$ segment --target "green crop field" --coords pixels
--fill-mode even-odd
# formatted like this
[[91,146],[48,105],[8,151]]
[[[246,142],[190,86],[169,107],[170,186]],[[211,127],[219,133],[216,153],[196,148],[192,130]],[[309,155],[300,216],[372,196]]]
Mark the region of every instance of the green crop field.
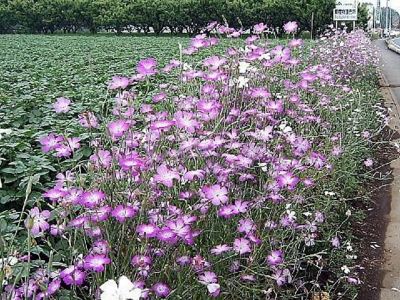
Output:
[[11,135],[3,139],[0,152],[3,162],[0,166],[0,173],[3,187],[0,191],[0,205],[23,197],[29,176],[40,173],[36,187],[53,169],[49,160],[43,155],[37,142],[38,138],[59,128],[68,128],[72,134],[71,118],[61,118],[54,111],[52,105],[58,97],[69,97],[75,104],[75,110],[70,113],[76,116],[86,108],[97,112],[108,99],[108,83],[114,75],[132,76],[136,71],[136,64],[141,59],[152,57],[156,59],[160,67],[166,66],[170,59],[179,57],[179,44],[187,45],[190,38],[168,37],[141,37],[87,36],[1,35],[0,43],[0,129],[12,128]]

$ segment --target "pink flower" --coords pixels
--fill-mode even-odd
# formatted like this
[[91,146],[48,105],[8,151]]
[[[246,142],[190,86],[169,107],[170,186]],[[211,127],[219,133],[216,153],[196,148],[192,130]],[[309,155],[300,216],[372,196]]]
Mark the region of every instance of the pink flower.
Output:
[[147,265],[151,265],[153,262],[151,258],[149,256],[145,255],[136,255],[132,258],[131,263],[132,265],[138,267],[142,267]]
[[157,168],[157,174],[155,174],[153,178],[155,182],[159,182],[168,187],[172,187],[173,185],[173,181],[174,179],[179,181],[180,180],[180,176],[178,172],[168,169],[168,167],[167,166],[163,164]]
[[107,257],[103,254],[91,254],[87,256],[84,261],[84,268],[87,270],[92,270],[95,272],[103,272],[105,268],[105,265],[109,264],[111,262],[110,258]]
[[124,206],[123,204],[119,205],[110,213],[121,223],[123,223],[126,219],[134,217],[137,213],[137,210],[131,206],[129,205]]
[[283,256],[281,251],[279,250],[273,250],[270,255],[267,256],[267,260],[271,267],[275,266],[279,264],[283,263]]
[[61,98],[57,98],[57,102],[53,104],[53,106],[55,110],[56,113],[67,113],[70,109],[69,104],[70,106],[71,100],[68,99],[63,97],[59,97]]
[[137,227],[136,231],[139,235],[141,237],[147,238],[151,238],[156,237],[159,231],[159,229],[157,226],[150,224],[142,224]]
[[255,25],[254,25],[253,29],[255,33],[262,33],[267,27],[264,23],[260,23]]
[[60,144],[55,147],[56,154],[55,152],[55,156],[58,157],[70,157],[68,156],[72,155],[72,151],[70,147],[66,145],[62,144]]
[[279,186],[282,187],[288,187],[291,189],[299,182],[299,178],[295,177],[293,173],[291,172],[282,171],[280,175],[278,175],[276,179]]
[[213,205],[218,205],[227,203],[228,199],[228,195],[227,197],[228,192],[227,188],[221,186],[217,184],[210,187],[207,187],[207,186],[203,188],[206,198],[211,201]]
[[374,163],[372,159],[369,158],[364,161],[364,165],[367,167],[372,167]]
[[64,191],[56,187],[47,191],[43,194],[43,197],[47,197],[48,198],[52,201],[57,201],[61,198],[65,196],[67,193]]
[[114,122],[110,122],[108,125],[108,128],[111,136],[114,138],[118,138],[123,136],[125,132],[129,129],[130,126],[129,125],[126,121],[122,120],[118,120]]
[[65,269],[60,272],[60,277],[64,282],[67,285],[82,285],[84,281],[86,278],[86,273],[80,270],[74,266],[72,265]]
[[130,84],[130,80],[128,78],[124,77],[117,76],[113,76],[112,80],[109,85],[109,88],[113,90],[116,89],[124,89]]
[[147,58],[149,59],[144,59],[139,61],[137,66],[137,70],[139,74],[146,76],[150,76],[155,74],[157,71],[156,69],[157,63],[154,58]]
[[290,21],[286,23],[283,27],[286,33],[291,34],[289,33],[293,33],[298,29],[298,25],[297,23],[293,21]]
[[157,282],[159,283],[154,284],[151,289],[152,289],[157,297],[163,298],[167,297],[170,293],[170,288],[166,284],[162,282]]
[[111,166],[112,158],[110,151],[104,150],[98,150],[97,153],[94,154],[90,156],[89,160],[97,167],[104,167],[106,168]]
[[170,129],[171,127],[171,126],[175,125],[175,121],[169,120],[158,120],[160,121],[156,121],[151,124],[150,127],[151,130],[162,130],[166,131]]
[[233,250],[239,254],[242,255],[242,254],[251,253],[250,242],[250,241],[244,238],[239,238],[241,239],[235,239],[234,242],[233,246]]
[[213,272],[209,271],[205,271],[203,274],[198,277],[200,282],[203,283],[207,283],[205,284],[212,283],[216,283],[217,281],[217,275]]
[[98,121],[96,117],[93,113],[89,112],[84,112],[79,115],[79,122],[83,127],[88,128],[94,128],[98,126],[99,125]]
[[35,235],[39,234],[39,233],[49,229],[49,224],[47,220],[50,216],[50,211],[46,210],[40,212],[38,207],[34,207],[30,212],[28,217],[25,221],[25,226],[30,230],[33,235]]
[[82,205],[90,209],[92,209],[101,204],[101,202],[105,197],[106,196],[103,192],[96,190],[92,191],[89,191],[84,193],[81,198],[80,203]]
[[212,254],[219,255],[223,253],[231,250],[233,248],[225,244],[221,244],[216,246],[210,251]]
[[159,102],[166,98],[167,95],[164,93],[159,93],[153,97],[153,102]]
[[191,113],[189,112],[185,112],[179,111],[174,114],[176,124],[178,128],[182,128],[186,129],[189,133],[194,133],[196,129],[200,127],[200,123],[195,119],[193,117],[195,116]]
[[257,229],[253,221],[249,219],[241,219],[240,221],[239,219],[239,224],[237,228],[239,232],[246,234],[248,234]]
[[54,133],[50,133],[49,135],[40,139],[40,142],[42,146],[42,150],[46,153],[53,149],[55,149],[63,139],[61,136],[56,137]]
[[211,297],[218,297],[220,293],[220,285],[217,283],[209,283],[211,284],[207,284],[207,289]]

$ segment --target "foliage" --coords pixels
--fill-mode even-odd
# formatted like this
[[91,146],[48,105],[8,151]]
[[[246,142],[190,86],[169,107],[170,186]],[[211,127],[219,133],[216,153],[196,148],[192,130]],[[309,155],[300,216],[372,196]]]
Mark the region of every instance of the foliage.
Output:
[[[64,92],[53,94],[39,102],[23,101],[12,107],[10,102],[5,115],[23,123],[23,129],[32,127],[41,134],[24,138],[34,149],[40,144],[44,151],[39,166],[47,160],[59,172],[56,183],[44,182],[42,196],[29,200],[37,179],[31,175],[27,180],[21,212],[10,210],[1,215],[0,230],[3,234],[0,246],[2,256],[0,274],[4,279],[4,297],[75,299],[99,299],[101,294],[123,298],[122,291],[147,298],[194,299],[305,299],[322,291],[353,296],[358,274],[349,226],[356,220],[349,200],[353,199],[363,175],[373,171],[373,161],[369,159],[373,145],[372,139],[388,121],[385,112],[378,102],[376,85],[378,60],[368,38],[361,32],[327,32],[321,40],[307,44],[293,37],[297,24],[291,21],[283,27],[290,38],[278,45],[265,38],[263,23],[252,28],[257,34],[239,42],[220,41],[205,34],[197,36],[168,62],[165,47],[157,60],[147,55],[135,60],[123,60],[124,53],[132,53],[118,44],[133,40],[114,37],[108,45],[116,51],[111,58],[103,51],[105,46],[92,45],[95,59],[120,60],[101,70],[107,78],[95,78],[94,66],[77,57],[67,62],[77,70],[74,77],[65,79],[66,70],[49,78]],[[41,77],[31,81],[21,72],[14,84],[24,84],[17,92],[21,95],[34,93],[47,86]],[[240,29],[219,26],[205,31],[240,37]],[[31,111],[41,111],[40,122],[33,116],[30,123],[17,115]],[[79,76],[84,76],[84,90],[72,94]],[[115,67],[115,76],[110,80],[109,70]],[[49,50],[59,55],[63,52],[54,47]],[[21,130],[17,121],[11,130]],[[25,90],[36,83],[35,90]],[[6,153],[12,158],[13,150]]]
[[227,21],[230,25],[238,28],[242,26],[244,30],[249,29],[254,24],[267,21],[269,27],[274,29],[281,28],[286,21],[298,20],[302,30],[311,30],[311,16],[314,12],[313,36],[324,29],[325,25],[330,23],[332,18],[332,10],[335,4],[335,0],[298,0],[294,1],[284,0],[175,0],[156,0],[152,1],[142,0],[129,1],[125,0],[37,0],[12,0],[0,2],[0,33],[20,32],[39,33],[52,33],[58,30],[65,32],[75,32],[84,29],[94,33],[100,30],[112,30],[119,34],[125,31],[130,32],[134,30],[147,33],[151,30],[157,35],[167,30],[173,33],[180,33],[184,32],[197,33],[211,21]]

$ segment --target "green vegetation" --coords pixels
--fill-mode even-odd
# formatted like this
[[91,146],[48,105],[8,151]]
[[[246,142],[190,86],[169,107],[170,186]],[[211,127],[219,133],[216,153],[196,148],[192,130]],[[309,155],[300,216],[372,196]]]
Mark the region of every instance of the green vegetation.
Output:
[[285,22],[296,20],[302,30],[312,30],[311,17],[314,12],[314,35],[332,21],[332,10],[335,4],[335,0],[236,0],[232,1],[224,0],[156,0],[152,1],[144,0],[40,0],[0,0],[0,33],[22,32],[29,33],[52,33],[59,30],[65,32],[76,32],[84,28],[94,33],[100,30],[112,30],[118,33],[125,31],[136,31],[148,33],[152,30],[157,34],[167,30],[173,33],[197,33],[211,21],[228,21],[230,26],[248,28],[257,23],[264,22],[278,34],[282,34],[276,28],[281,28]]

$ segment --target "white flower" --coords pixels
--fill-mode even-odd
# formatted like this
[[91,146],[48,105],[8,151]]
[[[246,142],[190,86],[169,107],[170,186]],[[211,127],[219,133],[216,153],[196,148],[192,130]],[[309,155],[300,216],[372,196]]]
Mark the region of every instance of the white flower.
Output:
[[345,265],[341,267],[341,269],[345,274],[349,274],[350,273],[350,269]]
[[248,86],[249,78],[247,78],[243,76],[239,76],[238,80],[237,78],[238,88],[248,87],[246,86]]
[[220,285],[216,283],[209,283],[211,284],[207,284],[207,288],[209,293],[211,294],[215,292],[219,289],[220,289]]
[[247,72],[245,71],[249,68],[250,64],[250,63],[245,62],[241,61],[240,63],[239,61],[239,73],[243,74]]
[[267,172],[268,171],[268,167],[266,163],[258,163],[258,166],[262,168],[261,169],[265,172]]
[[139,300],[143,291],[139,288],[135,288],[134,284],[125,276],[121,276],[118,281],[118,285],[114,280],[109,280],[100,286],[100,290],[102,291],[101,300]]
[[4,265],[7,266],[11,266],[15,265],[18,261],[19,260],[15,257],[11,256],[7,258],[0,258],[0,269],[2,269]]

